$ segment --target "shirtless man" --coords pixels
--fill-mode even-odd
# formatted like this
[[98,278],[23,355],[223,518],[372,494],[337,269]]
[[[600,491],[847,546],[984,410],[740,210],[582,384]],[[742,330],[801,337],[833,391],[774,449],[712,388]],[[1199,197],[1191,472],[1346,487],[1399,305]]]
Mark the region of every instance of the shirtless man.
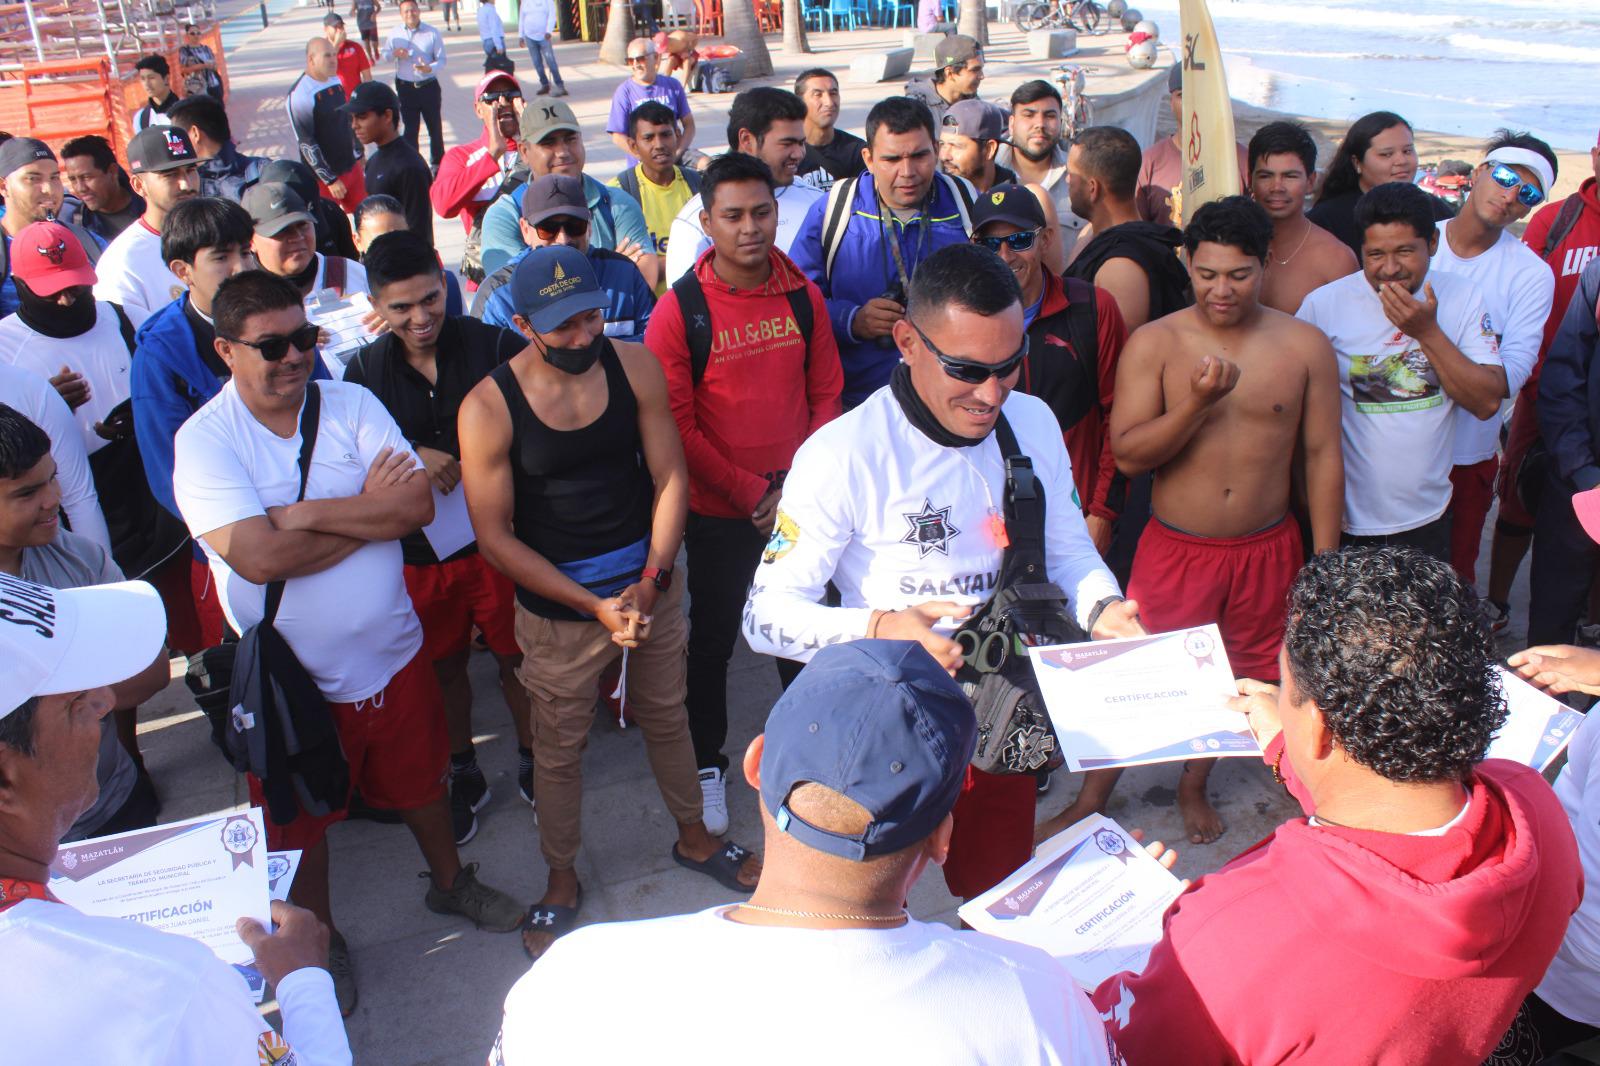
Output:
[[1293,315],[1309,292],[1359,269],[1355,257],[1346,244],[1305,217],[1305,202],[1315,174],[1316,144],[1305,128],[1297,122],[1281,121],[1263,125],[1249,141],[1247,170],[1250,196],[1265,210],[1274,227],[1260,299],[1262,305]]
[[[1217,622],[1235,675],[1275,682],[1287,591],[1302,562],[1302,537],[1289,509],[1294,456],[1302,454],[1315,550],[1338,548],[1341,525],[1343,488],[1338,367],[1330,344],[1320,332],[1260,303],[1260,292],[1272,225],[1263,210],[1244,196],[1233,196],[1198,209],[1183,236],[1197,303],[1137,331],[1122,352],[1111,419],[1111,444],[1120,470],[1129,477],[1154,470],[1153,513],[1135,555],[1129,591],[1151,633]],[[1177,797],[1191,843],[1209,843],[1222,835],[1224,823],[1207,798],[1205,786],[1214,758],[1184,763]],[[1042,830],[1052,832],[1088,812],[1069,809]]]

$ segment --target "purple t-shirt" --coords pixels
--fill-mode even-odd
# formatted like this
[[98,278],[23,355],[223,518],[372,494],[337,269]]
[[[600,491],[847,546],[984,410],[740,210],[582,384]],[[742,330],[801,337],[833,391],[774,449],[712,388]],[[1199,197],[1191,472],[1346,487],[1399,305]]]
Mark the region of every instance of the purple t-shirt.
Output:
[[[676,78],[659,73],[650,85],[642,85],[631,77],[620,84],[615,92],[606,129],[608,133],[618,133],[626,135],[628,131],[628,117],[634,109],[647,100],[655,100],[665,105],[681,120],[690,114],[690,107],[684,88]],[[639,161],[630,155],[628,159],[628,166],[635,166]]]

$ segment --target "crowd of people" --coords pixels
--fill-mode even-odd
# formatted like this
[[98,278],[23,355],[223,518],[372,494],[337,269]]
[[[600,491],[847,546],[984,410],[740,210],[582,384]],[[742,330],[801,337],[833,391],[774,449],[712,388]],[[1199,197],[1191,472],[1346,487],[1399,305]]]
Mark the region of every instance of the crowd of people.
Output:
[[[350,1061],[341,1024],[358,1006],[357,966],[331,899],[328,826],[356,812],[404,823],[427,865],[424,906],[519,938],[533,966],[511,991],[490,1062],[627,1061],[702,1042],[682,1025],[713,984],[724,998],[716,1036],[769,1061],[1364,1062],[1531,1064],[1600,1035],[1600,900],[1583,901],[1583,871],[1600,869],[1597,730],[1582,726],[1558,782],[1484,754],[1505,713],[1494,672],[1517,567],[1532,547],[1530,643],[1509,665],[1554,693],[1600,693],[1593,575],[1600,564],[1600,400],[1588,374],[1600,349],[1600,145],[1580,192],[1553,202],[1557,155],[1528,132],[1494,131],[1458,213],[1418,187],[1411,126],[1388,111],[1360,117],[1329,159],[1300,124],[1269,122],[1240,147],[1241,193],[1176,213],[1177,145],[1095,125],[1064,143],[1059,89],[1031,79],[1002,108],[982,101],[983,47],[956,34],[937,46],[934,74],[871,106],[860,134],[840,128],[839,78],[823,67],[733,96],[723,132],[704,127],[651,37],[634,40],[604,128],[627,162],[610,181],[593,174],[553,49],[554,4],[524,3],[517,28],[541,83],[525,89],[492,4],[480,7],[475,139],[447,147],[441,123],[445,38],[410,0],[381,40],[375,0],[355,0],[359,45],[331,10],[285,95],[293,157],[269,160],[240,152],[220,93],[176,93],[159,56],[139,64],[149,94],[122,162],[102,137],[0,142],[0,623],[0,775],[0,948],[42,980],[0,999],[0,1027],[35,1061],[54,1061],[74,1003],[124,982],[163,990],[172,1061]],[[1088,641],[1217,624],[1266,763],[1306,812],[1180,895],[1146,967],[1083,990],[1044,952],[910,918],[905,894],[930,863],[968,900],[1027,863],[1037,843],[1106,808],[1120,771],[1088,771],[1062,813],[1036,819],[1058,759],[979,770],[973,626],[1013,581],[1021,552],[1042,561],[1063,622]],[[184,655],[197,693],[216,648],[269,629],[310,689],[339,757],[249,774],[271,848],[303,852],[277,931],[241,927],[283,1011],[283,1034],[260,1025],[239,981],[193,945],[55,904],[45,884],[57,844],[157,824],[161,792],[139,755],[138,712]],[[612,698],[637,726],[672,826],[672,859],[743,899],[698,915],[582,928],[583,755],[597,705]],[[485,883],[465,854],[491,793],[474,748],[468,662],[490,654],[549,879],[531,904]],[[729,752],[728,666],[739,639],[773,660],[784,694],[743,756]],[[1187,845],[1210,845],[1227,831],[1198,758],[1177,770]],[[762,847],[730,839],[727,776],[737,771],[761,797]],[[774,990],[819,1017],[772,1041]],[[585,1003],[601,987],[630,1010],[630,1024],[596,1027]],[[460,263],[441,261],[434,230],[457,219],[468,237]],[[1493,550],[1480,586],[1478,548],[1494,511]]]

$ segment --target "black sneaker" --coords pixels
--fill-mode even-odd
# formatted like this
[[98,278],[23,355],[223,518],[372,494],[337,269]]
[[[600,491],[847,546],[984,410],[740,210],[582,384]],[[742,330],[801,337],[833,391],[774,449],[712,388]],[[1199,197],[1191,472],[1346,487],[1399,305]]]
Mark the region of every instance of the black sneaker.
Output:
[[463,772],[452,771],[450,782],[450,807],[454,837],[457,845],[464,845],[474,837],[478,828],[476,813],[488,803],[492,795],[482,771],[476,765]]

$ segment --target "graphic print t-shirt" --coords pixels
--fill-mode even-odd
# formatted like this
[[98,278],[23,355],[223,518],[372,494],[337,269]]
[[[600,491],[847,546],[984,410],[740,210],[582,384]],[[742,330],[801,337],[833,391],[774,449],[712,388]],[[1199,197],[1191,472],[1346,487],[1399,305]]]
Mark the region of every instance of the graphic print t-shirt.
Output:
[[[1437,519],[1449,505],[1456,404],[1446,393],[1419,342],[1394,326],[1384,314],[1379,297],[1360,271],[1319,288],[1308,296],[1296,316],[1322,330],[1330,339],[1338,357],[1342,392],[1342,435],[1345,470],[1345,532],[1355,535],[1383,535],[1411,530]],[[1485,307],[1471,284],[1454,275],[1430,271],[1426,278],[1439,300],[1437,319],[1446,336],[1474,363],[1500,366],[1498,344]]]

